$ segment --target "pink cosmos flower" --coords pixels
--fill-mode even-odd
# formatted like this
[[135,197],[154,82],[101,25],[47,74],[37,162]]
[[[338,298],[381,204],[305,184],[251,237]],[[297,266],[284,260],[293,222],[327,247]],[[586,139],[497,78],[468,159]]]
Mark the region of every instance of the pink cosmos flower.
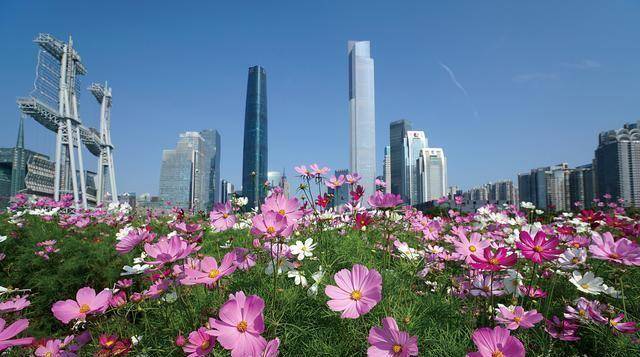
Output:
[[[56,339],[50,339],[38,346],[34,353],[35,356],[44,357],[75,357],[76,353],[69,351],[65,351],[64,348],[68,346],[68,344],[72,342],[75,336],[67,336],[64,340]],[[68,349],[71,350],[71,348],[76,346],[72,346]]]
[[201,225],[196,223],[192,224],[187,223],[187,222],[182,221],[175,224],[175,229],[176,229],[181,232],[189,235],[197,232],[201,230],[202,229]]
[[341,176],[337,177],[335,175],[330,178],[330,179],[325,181],[325,185],[330,188],[335,190],[336,189],[341,186],[345,183],[345,179],[344,175],[339,175]]
[[501,280],[488,274],[478,274],[473,277],[470,288],[470,294],[473,296],[480,296],[485,297],[496,296],[500,296],[504,295],[504,285]]
[[329,285],[325,286],[325,294],[331,298],[327,303],[330,309],[334,311],[342,311],[341,318],[356,318],[367,313],[381,300],[382,278],[380,274],[374,269],[370,270],[361,264],[355,264],[351,271],[343,268],[333,276],[337,286]]
[[16,312],[22,310],[30,305],[30,303],[28,300],[28,295],[24,296],[17,296],[4,302],[0,302],[0,313]]
[[546,239],[546,234],[541,230],[536,233],[535,238],[532,239],[529,233],[525,231],[521,231],[519,237],[521,242],[516,242],[516,247],[521,250],[524,257],[540,265],[544,261],[548,261],[556,259],[562,252],[561,250],[555,249],[559,243],[559,239],[555,238]]
[[319,176],[321,176],[329,172],[329,168],[328,167],[324,167],[320,168],[318,164],[311,164],[310,167],[311,172],[312,170],[312,175]]
[[301,175],[302,176],[308,177],[312,176],[312,173],[307,169],[305,165],[300,165],[302,166],[298,166],[294,167],[295,171]]
[[503,247],[497,249],[495,253],[492,252],[491,248],[488,247],[483,250],[483,256],[471,255],[471,257],[474,262],[470,264],[471,268],[483,270],[498,271],[514,265],[517,260],[516,254],[513,253],[509,255],[507,253],[507,249]]
[[10,347],[17,346],[28,345],[33,342],[33,338],[29,337],[25,338],[11,339],[26,329],[28,328],[29,322],[27,319],[21,319],[16,321],[12,324],[6,327],[6,321],[0,317],[0,352]]
[[519,328],[527,329],[532,327],[543,319],[543,316],[534,309],[526,312],[522,306],[516,306],[513,311],[503,305],[499,309],[499,313],[496,320],[510,330],[515,330]]
[[252,356],[259,356],[266,346],[267,342],[260,334],[265,331],[264,321],[262,313],[264,308],[264,300],[257,295],[245,296],[244,292],[239,291],[234,295],[230,295],[229,300],[223,304],[220,309],[219,316],[220,320],[212,318],[209,319],[209,323],[212,329],[207,332],[209,335],[216,336],[221,346],[230,351],[233,357]]
[[606,260],[626,265],[631,265],[640,266],[640,247],[635,243],[626,238],[622,238],[616,241],[614,239],[610,232],[606,232],[601,235],[594,233],[592,237],[592,243],[589,247],[589,250],[594,258],[602,260]]
[[293,198],[289,199],[283,194],[274,194],[265,199],[264,203],[261,207],[263,213],[270,212],[274,212],[285,217],[289,223],[293,223],[298,221],[303,216],[303,212],[299,208],[299,203],[297,198]]
[[459,232],[458,235],[459,240],[453,240],[454,245],[457,253],[467,264],[473,262],[472,255],[475,255],[491,245],[488,240],[482,238],[482,235],[476,232],[472,233],[471,234],[469,239],[463,232]]
[[213,349],[216,341],[215,337],[207,333],[207,328],[201,327],[196,330],[191,332],[188,337],[188,342],[182,347],[184,352],[190,357],[196,357],[209,355],[209,354]]
[[256,265],[257,257],[255,254],[250,254],[248,249],[240,247],[236,247],[233,251],[236,257],[235,264],[240,270],[247,271],[252,267]]
[[236,256],[234,252],[230,252],[224,256],[220,265],[219,266],[215,258],[208,256],[205,257],[201,260],[199,270],[192,269],[189,267],[185,267],[185,278],[181,280],[181,283],[185,285],[190,285],[203,284],[208,286],[212,286],[220,279],[225,276],[227,276],[234,272],[236,268],[235,262]]
[[279,348],[280,342],[279,338],[275,338],[267,343],[264,350],[260,356],[261,357],[277,357],[279,354]]
[[383,188],[385,188],[387,187],[387,183],[384,181],[380,179],[376,178],[374,182],[376,186]]
[[387,317],[382,320],[382,328],[376,327],[371,328],[369,334],[368,341],[371,345],[366,352],[369,357],[399,356],[397,357],[418,356],[417,336],[410,336],[408,332],[400,331],[394,318]]
[[617,317],[609,319],[608,323],[611,328],[616,332],[620,332],[626,334],[634,334],[640,330],[636,326],[636,322],[622,322],[625,315],[622,313],[617,316]]
[[560,320],[557,316],[553,316],[551,320],[546,320],[546,324],[545,331],[555,338],[559,339],[563,341],[576,341],[581,338],[577,335],[578,328],[579,326],[571,321],[567,320]]
[[355,172],[351,174],[347,174],[345,179],[348,184],[353,185],[357,184],[362,178],[362,176]]
[[112,295],[111,299],[109,301],[109,305],[114,308],[117,308],[122,306],[126,304],[127,303],[126,294],[124,291],[120,291]]
[[230,201],[225,202],[224,204],[220,203],[216,204],[214,209],[210,213],[210,217],[211,223],[215,230],[220,232],[225,231],[233,227],[236,222],[236,218],[233,212],[232,206]]
[[478,350],[477,352],[468,353],[467,357],[525,357],[525,351],[524,346],[520,340],[513,336],[510,336],[510,331],[498,326],[492,329],[487,327],[475,330],[471,337]]
[[289,225],[286,217],[276,212],[268,211],[255,216],[252,220],[251,234],[268,239],[274,239],[277,237],[286,237],[290,236],[293,230],[293,225]]
[[386,209],[393,208],[403,203],[403,201],[400,195],[396,195],[392,193],[382,193],[381,191],[377,191],[372,195],[370,196],[367,202],[371,207],[381,209]]
[[144,246],[145,251],[149,257],[154,259],[145,263],[155,265],[162,265],[166,263],[171,263],[184,258],[194,251],[198,250],[196,243],[189,243],[177,235],[170,238],[162,237],[157,243],[153,244],[146,243]]
[[79,319],[83,320],[89,315],[101,313],[104,313],[109,306],[109,302],[112,296],[112,291],[105,289],[96,295],[95,290],[89,287],[83,287],[77,291],[76,297],[75,301],[70,299],[63,301],[59,301],[53,304],[51,311],[57,319],[66,324],[72,320]]
[[144,241],[151,242],[155,238],[155,234],[150,232],[145,229],[136,229],[129,232],[129,234],[117,242],[115,247],[119,254],[125,254],[131,251],[139,244]]

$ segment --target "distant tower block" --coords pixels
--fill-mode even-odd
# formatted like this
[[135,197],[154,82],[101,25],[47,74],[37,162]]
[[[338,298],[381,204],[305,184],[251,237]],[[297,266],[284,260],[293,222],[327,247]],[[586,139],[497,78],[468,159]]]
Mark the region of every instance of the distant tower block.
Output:
[[[96,203],[99,204],[104,201],[105,195],[109,191],[110,195],[112,201],[117,201],[118,195],[115,177],[115,172],[113,156],[113,147],[110,135],[110,115],[112,100],[112,93],[111,89],[105,81],[104,86],[95,82],[88,88],[101,106],[100,117],[100,137],[102,141],[100,148],[100,154],[98,158],[98,169],[96,191]],[[109,181],[109,190],[107,188],[107,178]]]

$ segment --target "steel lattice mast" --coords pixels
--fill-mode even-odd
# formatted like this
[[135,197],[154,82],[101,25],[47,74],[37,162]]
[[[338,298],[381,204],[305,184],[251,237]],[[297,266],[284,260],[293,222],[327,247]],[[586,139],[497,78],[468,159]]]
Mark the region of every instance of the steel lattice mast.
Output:
[[[17,99],[20,110],[48,129],[56,133],[54,199],[59,201],[61,193],[72,193],[77,209],[81,203],[83,208],[87,208],[87,194],[82,154],[82,142],[93,156],[102,157],[104,151],[109,161],[112,189],[115,194],[115,178],[113,169],[112,146],[110,141],[109,126],[99,132],[95,129],[82,125],[78,109],[79,81],[78,76],[87,73],[79,55],[73,47],[73,42],[70,36],[68,43],[58,40],[48,34],[39,34],[34,41],[40,48],[34,88],[30,97]],[[103,124],[105,107],[104,98],[98,99],[103,107],[101,111],[101,127]],[[106,96],[103,88],[102,97],[107,97],[109,109],[111,98],[110,93]],[[109,141],[104,141],[105,134]],[[76,171],[76,154],[78,167]],[[117,193],[113,199],[117,200]]]
[[105,176],[107,171],[109,180],[111,197],[113,201],[116,201],[118,196],[115,178],[115,170],[113,160],[113,147],[110,135],[110,116],[112,100],[111,89],[105,81],[104,86],[95,82],[88,88],[101,106],[100,117],[100,137],[102,141],[101,150],[98,160],[98,167],[96,203],[99,204],[103,201],[106,190],[106,180]]

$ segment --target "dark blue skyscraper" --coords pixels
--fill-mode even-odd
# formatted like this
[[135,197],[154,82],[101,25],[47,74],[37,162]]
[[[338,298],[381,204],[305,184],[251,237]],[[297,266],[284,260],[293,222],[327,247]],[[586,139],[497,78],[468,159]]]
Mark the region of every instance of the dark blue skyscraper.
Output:
[[267,102],[266,71],[260,65],[249,68],[246,101],[244,135],[242,189],[244,196],[248,198],[248,203],[247,207],[250,209],[259,206],[266,196],[266,192],[264,184],[267,180],[268,160],[267,131]]

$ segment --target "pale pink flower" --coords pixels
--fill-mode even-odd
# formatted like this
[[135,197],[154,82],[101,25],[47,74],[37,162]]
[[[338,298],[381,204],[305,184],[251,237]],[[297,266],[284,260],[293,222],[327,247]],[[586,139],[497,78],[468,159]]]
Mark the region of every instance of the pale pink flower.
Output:
[[225,255],[220,265],[219,266],[215,258],[207,256],[202,259],[198,270],[192,269],[189,267],[185,267],[185,277],[181,281],[182,284],[187,285],[204,284],[210,286],[214,285],[218,280],[225,276],[227,276],[234,272],[236,268],[235,262],[236,256],[234,252],[230,252]]
[[59,301],[53,304],[51,311],[57,319],[66,324],[72,320],[79,319],[84,320],[89,315],[104,313],[109,306],[109,302],[112,296],[112,291],[105,289],[96,295],[95,290],[89,287],[83,287],[77,291],[76,300],[69,299],[64,301]]
[[367,313],[381,300],[382,278],[380,274],[374,269],[370,270],[361,264],[355,264],[351,271],[343,268],[333,276],[337,286],[329,285],[325,286],[325,294],[331,298],[327,303],[330,309],[334,311],[342,311],[341,318],[356,318]]
[[368,341],[371,345],[366,352],[369,357],[399,357],[418,356],[417,338],[404,331],[400,331],[396,322],[392,317],[387,317],[382,320],[382,328],[376,327],[371,328],[368,337]]
[[509,331],[498,326],[492,329],[487,327],[475,330],[472,336],[473,342],[479,350],[476,352],[468,353],[467,357],[525,357],[525,351],[524,346],[520,340],[513,336],[511,336]]
[[187,356],[192,357],[207,356],[214,349],[216,338],[207,333],[207,328],[201,327],[196,330],[191,332],[188,337],[188,341],[182,348]]
[[454,245],[457,253],[460,257],[462,259],[468,264],[473,262],[472,256],[480,254],[484,251],[484,249],[490,246],[489,240],[483,238],[481,234],[475,232],[470,234],[469,239],[463,232],[459,232],[458,235],[459,240],[453,240]]
[[502,305],[499,309],[499,313],[496,320],[510,330],[515,330],[519,328],[527,329],[532,327],[543,319],[543,316],[534,309],[526,312],[522,306],[517,306],[512,310]]
[[11,339],[26,329],[28,328],[29,322],[27,319],[21,319],[16,321],[12,324],[7,327],[4,319],[0,318],[0,352],[5,350],[10,347],[17,346],[30,345],[33,341],[33,337]]
[[595,232],[592,237],[592,243],[589,247],[590,252],[595,259],[606,260],[626,265],[631,265],[640,266],[640,246],[626,238],[622,238],[615,241],[610,232],[606,232],[601,235]]
[[196,243],[190,243],[176,235],[171,238],[161,237],[157,243],[153,244],[145,243],[144,249],[148,256],[154,259],[146,262],[146,263],[154,265],[162,265],[166,263],[171,263],[184,258],[194,251],[198,250]]
[[233,227],[236,222],[236,218],[233,212],[232,206],[230,201],[225,202],[227,203],[222,204],[220,203],[216,204],[215,208],[210,213],[210,217],[211,223],[215,230],[220,232],[225,231]]

